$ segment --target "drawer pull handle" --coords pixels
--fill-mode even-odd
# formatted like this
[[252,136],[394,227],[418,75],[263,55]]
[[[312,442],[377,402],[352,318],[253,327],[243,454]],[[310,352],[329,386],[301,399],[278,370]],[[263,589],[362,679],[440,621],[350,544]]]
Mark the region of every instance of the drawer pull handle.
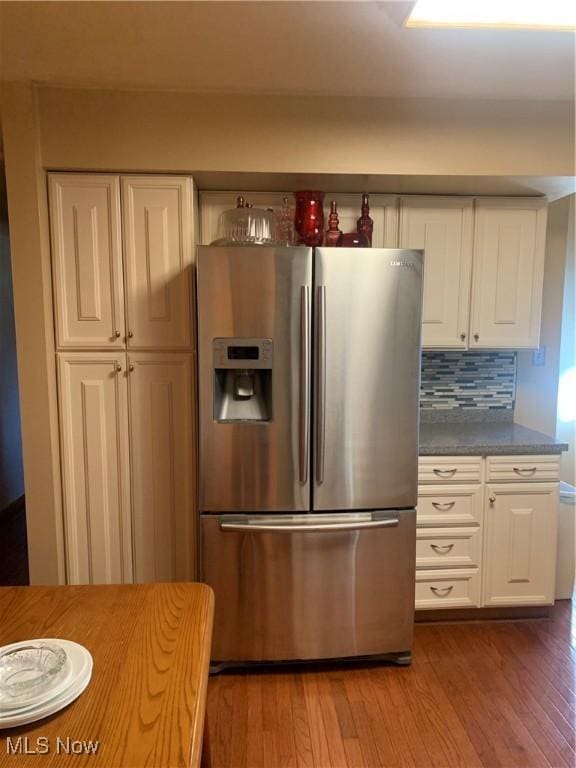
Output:
[[443,555],[447,554],[453,549],[454,545],[452,542],[452,544],[442,545],[430,544],[431,548],[437,553]]
[[444,469],[434,468],[433,471],[437,476],[442,477],[450,477],[454,476],[457,471],[457,469],[456,468],[448,469]]
[[523,468],[513,467],[513,471],[521,476],[530,476],[534,474],[537,470],[537,467]]
[[455,505],[456,501],[452,501],[450,502],[442,503],[436,502],[432,502],[432,506],[439,511],[448,511],[452,509]]
[[430,588],[433,593],[438,597],[442,598],[446,597],[450,594],[453,589],[453,585],[444,588],[440,588],[432,586]]

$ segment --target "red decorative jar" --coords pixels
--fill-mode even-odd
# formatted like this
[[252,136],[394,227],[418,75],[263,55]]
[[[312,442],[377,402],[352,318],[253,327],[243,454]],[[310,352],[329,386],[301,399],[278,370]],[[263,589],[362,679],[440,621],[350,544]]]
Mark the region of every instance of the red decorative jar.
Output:
[[323,206],[324,192],[306,190],[294,193],[295,201],[295,226],[298,243],[312,247],[322,245],[324,237],[324,217]]

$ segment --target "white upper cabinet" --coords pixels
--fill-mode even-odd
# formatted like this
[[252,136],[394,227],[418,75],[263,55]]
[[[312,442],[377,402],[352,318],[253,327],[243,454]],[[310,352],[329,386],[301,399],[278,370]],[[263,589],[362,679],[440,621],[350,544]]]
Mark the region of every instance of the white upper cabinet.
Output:
[[55,302],[56,343],[59,348],[114,348],[123,346],[125,336],[119,185],[118,177],[93,174],[51,174],[49,180],[53,275]]
[[422,344],[423,348],[466,349],[468,345],[468,334],[473,235],[473,198],[411,197],[401,199],[400,228],[399,245],[403,248],[425,249],[424,272],[424,290]]
[[192,308],[192,278],[193,242],[192,231],[193,202],[191,179],[182,177],[121,177],[126,274],[128,347],[133,348],[191,348],[193,341]]
[[96,352],[62,352],[57,356],[60,407],[63,492],[67,572],[67,584],[131,583],[132,579],[132,555],[129,466],[127,379],[124,352]]
[[[200,193],[201,244],[208,245],[217,238],[219,216],[223,211],[236,207],[237,196],[242,193],[247,202],[258,208],[282,209],[284,198],[288,198],[290,207],[294,207],[294,196],[292,192],[278,193],[255,192],[251,193],[207,191]],[[370,215],[374,222],[373,239],[373,247],[397,247],[398,229],[398,198],[393,195],[369,194]],[[362,195],[358,193],[343,194],[337,193],[326,193],[324,199],[324,229],[328,230],[328,218],[331,200],[336,200],[337,204],[340,224],[339,228],[343,232],[355,232],[357,221],[361,214]]]
[[476,201],[473,286],[470,348],[507,348],[516,349],[537,347],[539,342],[545,249],[547,202],[541,199],[482,198]]

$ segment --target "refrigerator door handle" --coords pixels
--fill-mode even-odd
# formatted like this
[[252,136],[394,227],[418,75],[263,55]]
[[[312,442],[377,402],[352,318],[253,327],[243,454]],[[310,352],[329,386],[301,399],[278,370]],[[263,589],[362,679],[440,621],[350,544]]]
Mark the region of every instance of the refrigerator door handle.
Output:
[[306,533],[319,532],[338,532],[397,527],[399,523],[399,518],[384,518],[378,519],[356,521],[320,523],[309,524],[298,522],[288,522],[282,523],[262,522],[254,523],[220,522],[220,530],[224,532],[265,533],[293,533],[302,532]]
[[299,391],[299,482],[304,485],[308,482],[310,413],[310,345],[309,341],[310,313],[309,290],[308,286],[301,286],[300,326],[300,364],[299,368],[300,374]]
[[317,409],[316,470],[316,479],[318,484],[322,484],[324,480],[325,448],[326,393],[326,286],[322,285],[318,287],[317,298],[317,315],[318,319],[317,332],[317,399],[316,403]]

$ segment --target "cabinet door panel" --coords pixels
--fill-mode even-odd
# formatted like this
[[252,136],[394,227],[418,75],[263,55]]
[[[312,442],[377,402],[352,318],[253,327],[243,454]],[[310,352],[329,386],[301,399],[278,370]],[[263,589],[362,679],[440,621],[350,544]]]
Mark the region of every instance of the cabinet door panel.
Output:
[[194,495],[193,412],[192,356],[187,354],[161,353],[131,353],[128,358],[132,369],[129,374],[131,430],[132,484],[135,572],[136,582],[186,580],[194,579]]
[[81,348],[94,347],[107,348],[122,347],[124,343],[124,322],[119,182],[116,176],[69,174],[54,174],[49,177],[50,210],[52,237],[52,255],[57,346],[61,348]]
[[539,339],[545,250],[546,201],[537,199],[484,199],[476,201],[476,215],[471,333],[470,348],[523,348],[538,347]]
[[466,348],[469,320],[469,309],[472,256],[473,200],[469,198],[416,197],[401,199],[400,230],[400,248],[424,248],[425,258],[422,347],[427,348]]
[[558,484],[543,483],[488,485],[486,489],[487,504],[486,508],[484,602],[485,606],[516,605],[543,605],[552,603],[554,599],[556,536],[558,498]]
[[186,178],[170,177],[127,177],[122,179],[122,197],[123,201],[128,329],[129,335],[128,343],[130,348],[188,348],[192,346],[192,263],[193,245],[191,180]]
[[117,353],[78,353],[58,354],[59,385],[67,565],[67,581],[71,584],[127,583],[132,581],[132,557],[129,482],[127,387],[125,372],[125,356]]

